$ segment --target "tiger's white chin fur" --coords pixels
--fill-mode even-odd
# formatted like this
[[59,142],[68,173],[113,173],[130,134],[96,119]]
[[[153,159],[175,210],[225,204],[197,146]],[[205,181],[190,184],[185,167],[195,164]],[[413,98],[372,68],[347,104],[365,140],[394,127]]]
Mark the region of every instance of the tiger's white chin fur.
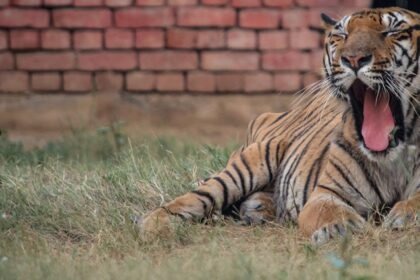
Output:
[[400,143],[396,146],[388,149],[386,151],[380,152],[372,152],[371,150],[367,149],[363,143],[359,143],[359,148],[363,153],[371,161],[380,163],[383,162],[393,162],[399,158],[403,151],[406,147],[406,143]]

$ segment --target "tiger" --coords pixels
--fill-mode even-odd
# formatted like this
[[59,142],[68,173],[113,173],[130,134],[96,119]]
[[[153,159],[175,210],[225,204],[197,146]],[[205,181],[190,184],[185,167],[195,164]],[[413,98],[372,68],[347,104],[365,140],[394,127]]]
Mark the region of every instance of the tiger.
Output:
[[419,94],[420,14],[400,8],[364,9],[337,20],[321,13],[325,34],[323,63],[324,77],[307,90],[288,112],[278,113],[264,113],[250,123],[245,144],[232,155],[224,169],[204,181],[195,189],[180,196],[143,216],[137,225],[141,236],[169,236],[173,231],[176,217],[192,221],[202,221],[210,218],[215,213],[225,211],[239,202],[239,216],[244,220],[257,223],[267,220],[283,223],[290,222],[296,224],[301,234],[317,244],[322,244],[331,240],[364,230],[372,219],[388,229],[400,229],[410,224],[417,224],[420,208],[420,155]]

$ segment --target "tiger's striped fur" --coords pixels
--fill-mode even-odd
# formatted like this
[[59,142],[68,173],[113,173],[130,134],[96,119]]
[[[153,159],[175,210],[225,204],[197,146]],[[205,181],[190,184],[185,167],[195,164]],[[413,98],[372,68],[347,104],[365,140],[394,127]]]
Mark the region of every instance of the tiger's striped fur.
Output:
[[[348,231],[362,228],[369,216],[390,212],[385,219],[385,224],[390,227],[398,227],[409,221],[415,220],[420,209],[420,127],[418,118],[420,81],[419,68],[420,16],[401,8],[366,10],[346,17],[336,22],[323,15],[326,26],[325,54],[324,59],[326,79],[313,87],[311,96],[307,96],[289,112],[280,114],[270,113],[261,115],[249,125],[246,144],[232,155],[226,167],[221,172],[205,181],[195,190],[181,196],[148,214],[139,225],[143,234],[170,232],[170,217],[174,215],[187,219],[200,220],[210,216],[214,211],[225,210],[238,201],[244,200],[241,212],[242,217],[258,221],[271,218],[273,209],[278,222],[290,221],[298,222],[300,230],[314,241],[321,243],[337,235],[343,235]],[[363,116],[349,91],[357,79],[376,92],[378,99],[381,94],[388,95],[388,103],[395,107],[393,118],[398,125],[392,139],[394,143],[385,150],[378,152],[366,148],[360,126]],[[347,65],[343,55],[356,54],[363,58],[364,66],[357,69]],[[266,198],[275,193],[271,202]],[[393,96],[399,99],[391,104]]]

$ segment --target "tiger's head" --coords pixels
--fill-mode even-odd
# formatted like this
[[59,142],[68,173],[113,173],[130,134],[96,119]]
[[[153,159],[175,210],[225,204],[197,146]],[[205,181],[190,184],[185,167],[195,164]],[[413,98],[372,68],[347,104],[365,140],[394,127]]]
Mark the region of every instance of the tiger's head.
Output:
[[327,81],[335,96],[346,101],[351,108],[354,118],[356,132],[362,151],[371,158],[387,157],[398,152],[419,133],[419,128],[416,124],[420,108],[420,86],[419,63],[420,41],[420,15],[402,8],[391,8],[387,9],[370,9],[355,13],[336,21],[323,14],[322,18],[326,27],[324,62],[325,73]]

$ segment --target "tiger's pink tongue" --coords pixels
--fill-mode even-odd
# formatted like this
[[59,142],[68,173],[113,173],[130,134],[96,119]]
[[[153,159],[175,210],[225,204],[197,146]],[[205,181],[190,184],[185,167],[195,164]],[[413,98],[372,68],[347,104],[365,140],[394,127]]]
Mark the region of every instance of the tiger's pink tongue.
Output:
[[390,132],[395,128],[395,122],[391,110],[389,106],[388,98],[381,96],[377,98],[374,93],[371,89],[367,89],[365,93],[364,102],[364,106],[363,111],[364,117],[362,127],[362,135],[364,139],[364,142],[367,148],[373,151],[382,151],[388,148],[389,144],[389,136]]

